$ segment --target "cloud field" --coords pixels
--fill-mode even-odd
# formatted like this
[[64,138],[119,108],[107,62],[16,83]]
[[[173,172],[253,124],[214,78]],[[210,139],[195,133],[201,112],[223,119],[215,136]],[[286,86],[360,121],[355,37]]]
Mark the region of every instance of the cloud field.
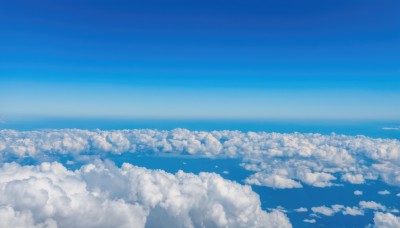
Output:
[[[157,156],[177,156],[219,158],[239,158],[244,169],[254,172],[243,181],[250,185],[258,185],[280,189],[289,188],[301,188],[305,185],[321,188],[346,184],[364,184],[370,181],[381,181],[389,185],[400,186],[400,141],[395,139],[381,139],[358,136],[307,134],[298,133],[286,134],[259,132],[221,131],[191,131],[184,129],[165,131],[143,129],[106,131],[96,130],[63,129],[58,130],[23,131],[0,130],[0,226],[5,227],[292,227],[284,210],[262,211],[259,196],[248,186],[227,180],[214,173],[191,174],[180,171],[174,175],[160,170],[150,170],[125,163],[119,168],[111,162],[103,161],[107,156],[129,153]],[[339,205],[302,208],[297,211],[304,212],[309,211],[315,215],[331,216],[339,212],[351,216],[362,216],[366,210],[374,210],[374,222],[376,227],[398,227],[399,218],[383,205],[372,201],[360,201],[359,205],[351,207]],[[64,156],[80,161],[86,161],[86,165],[76,170],[69,170],[57,161]],[[36,160],[39,165],[31,166],[17,164],[24,159]],[[317,222],[315,217],[303,220],[309,223]],[[355,195],[362,195],[362,191],[355,191]]]

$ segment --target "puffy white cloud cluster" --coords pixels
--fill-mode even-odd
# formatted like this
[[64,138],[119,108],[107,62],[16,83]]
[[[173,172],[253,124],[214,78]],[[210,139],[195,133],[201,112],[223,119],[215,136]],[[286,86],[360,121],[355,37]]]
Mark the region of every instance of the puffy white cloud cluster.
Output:
[[[355,206],[351,207],[338,204],[333,205],[329,207],[324,205],[323,206],[313,207],[312,206],[311,211],[316,215],[318,214],[326,216],[332,216],[340,212],[344,215],[359,216],[363,216],[365,211],[368,210],[378,211],[385,212],[389,211],[387,207],[379,203],[372,201],[360,201],[358,206]],[[298,212],[300,211],[296,210],[294,210]]]
[[160,170],[150,170],[124,163],[120,169],[110,162],[97,161],[83,166],[78,170],[73,171],[67,170],[61,163],[43,163],[37,166],[24,166],[14,163],[6,163],[0,166],[0,227],[173,227],[292,227],[285,214],[277,210],[269,213],[261,209],[259,197],[251,188],[225,179],[216,174],[208,173],[201,173],[197,175],[179,172],[174,175]]
[[376,212],[374,215],[374,227],[379,228],[396,228],[400,227],[400,217],[398,217],[390,213],[388,213]]
[[328,187],[344,182],[355,184],[362,184],[369,180],[381,180],[391,185],[400,186],[400,141],[395,139],[383,139],[358,136],[307,134],[298,133],[286,134],[259,132],[221,131],[191,131],[184,129],[177,129],[169,131],[147,130],[148,129],[105,131],[97,130],[93,131],[73,129],[57,130],[25,131],[4,130],[0,131],[0,159],[7,162],[10,157],[20,157],[29,156],[35,159],[62,154],[81,156],[86,154],[105,156],[109,153],[117,154],[124,153],[145,153],[175,156],[186,155],[215,158],[242,158],[244,168],[256,172],[246,179],[246,183],[278,188],[299,188],[306,184],[317,187]]

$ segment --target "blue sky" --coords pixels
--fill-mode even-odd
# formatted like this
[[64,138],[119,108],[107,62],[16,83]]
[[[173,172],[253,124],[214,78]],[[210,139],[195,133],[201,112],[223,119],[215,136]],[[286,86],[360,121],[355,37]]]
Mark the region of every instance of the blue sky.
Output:
[[383,1],[170,1],[6,1],[0,2],[0,117],[5,118],[12,116],[108,117],[151,118],[222,118],[267,119],[271,118],[340,119],[361,119],[398,120],[400,111],[400,63],[400,2],[393,0]]

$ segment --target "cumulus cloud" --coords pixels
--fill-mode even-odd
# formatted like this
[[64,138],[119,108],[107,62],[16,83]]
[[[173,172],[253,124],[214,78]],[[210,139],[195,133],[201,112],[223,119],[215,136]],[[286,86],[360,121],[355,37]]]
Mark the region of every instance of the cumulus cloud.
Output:
[[68,170],[60,163],[45,163],[35,166],[22,166],[15,163],[5,163],[0,168],[0,227],[7,227],[178,227],[292,227],[285,214],[278,210],[267,213],[261,209],[259,197],[249,186],[244,186],[224,179],[219,175],[210,173],[190,174],[180,171],[175,174],[170,174],[160,170],[150,170],[124,163],[121,168],[116,167],[113,163],[97,161],[86,165],[75,171]]
[[357,216],[361,216],[364,215],[364,211],[357,207],[345,207],[342,212],[345,215]]
[[306,212],[309,210],[307,208],[301,207],[296,209],[293,211],[300,212]]
[[396,228],[400,227],[400,217],[398,217],[390,213],[388,213],[376,212],[374,215],[374,227],[381,228]]
[[383,195],[387,195],[391,194],[390,191],[386,190],[381,190],[383,191],[378,191],[378,194]]
[[304,219],[303,221],[307,223],[316,223],[316,220],[314,219]]
[[352,207],[336,204],[329,207],[324,205],[323,206],[313,207],[312,206],[311,211],[315,213],[311,215],[317,216],[317,214],[328,216],[332,216],[339,212],[340,212],[344,215],[357,216],[363,216],[365,211],[366,210],[381,211],[385,212],[393,210],[387,210],[386,206],[383,205],[379,203],[377,203],[373,201],[360,201],[358,206],[352,206]]
[[327,216],[332,216],[337,212],[332,208],[328,207],[324,205],[325,206],[313,207],[310,209],[315,213],[321,214]]
[[359,195],[363,195],[363,191],[357,190],[355,190],[354,193],[354,195],[361,196]]
[[380,210],[385,211],[386,209],[386,207],[379,203],[377,203],[373,201],[360,201],[359,204],[360,208],[363,209]]
[[260,132],[220,131],[191,131],[184,129],[177,129],[169,131],[150,130],[146,129],[105,131],[97,130],[62,129],[58,130],[24,131],[0,130],[0,161],[7,162],[20,158],[27,157],[38,160],[49,159],[54,156],[67,155],[77,158],[83,158],[90,156],[107,157],[108,154],[135,153],[169,156],[190,156],[216,158],[240,158],[245,169],[256,172],[245,180],[248,184],[261,185],[276,188],[299,188],[305,185],[317,187],[330,187],[342,182],[357,184],[362,184],[369,180],[380,180],[391,185],[400,186],[400,141],[395,139],[383,139],[358,136],[307,134],[298,133],[284,134]]

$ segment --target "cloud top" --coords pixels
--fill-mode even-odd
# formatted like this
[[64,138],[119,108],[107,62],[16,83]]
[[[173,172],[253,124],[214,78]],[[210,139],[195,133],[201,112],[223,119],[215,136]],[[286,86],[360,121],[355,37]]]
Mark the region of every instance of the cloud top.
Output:
[[292,227],[285,214],[279,211],[275,211],[268,213],[261,209],[259,197],[251,188],[225,179],[216,174],[204,173],[197,175],[181,172],[173,174],[158,170],[150,170],[124,163],[120,169],[110,162],[97,162],[88,164],[75,171],[69,171],[61,163],[43,163],[37,166],[22,166],[15,163],[5,163],[0,169],[0,227],[7,227],[138,227],[283,227]]
[[317,187],[327,187],[336,185],[342,182],[354,184],[362,184],[370,180],[380,180],[391,185],[400,186],[400,140],[373,138],[358,136],[307,134],[298,133],[286,134],[259,132],[222,131],[191,131],[184,129],[177,129],[169,131],[150,130],[146,129],[106,131],[96,130],[63,129],[58,130],[24,131],[0,130],[0,158],[4,163],[20,158],[27,157],[38,160],[63,155],[73,156],[77,159],[87,156],[95,156],[106,157],[110,154],[133,153],[149,154],[164,156],[191,156],[215,158],[241,158],[243,168],[256,172],[245,180],[249,184],[261,185],[276,188],[299,188],[305,185]]

